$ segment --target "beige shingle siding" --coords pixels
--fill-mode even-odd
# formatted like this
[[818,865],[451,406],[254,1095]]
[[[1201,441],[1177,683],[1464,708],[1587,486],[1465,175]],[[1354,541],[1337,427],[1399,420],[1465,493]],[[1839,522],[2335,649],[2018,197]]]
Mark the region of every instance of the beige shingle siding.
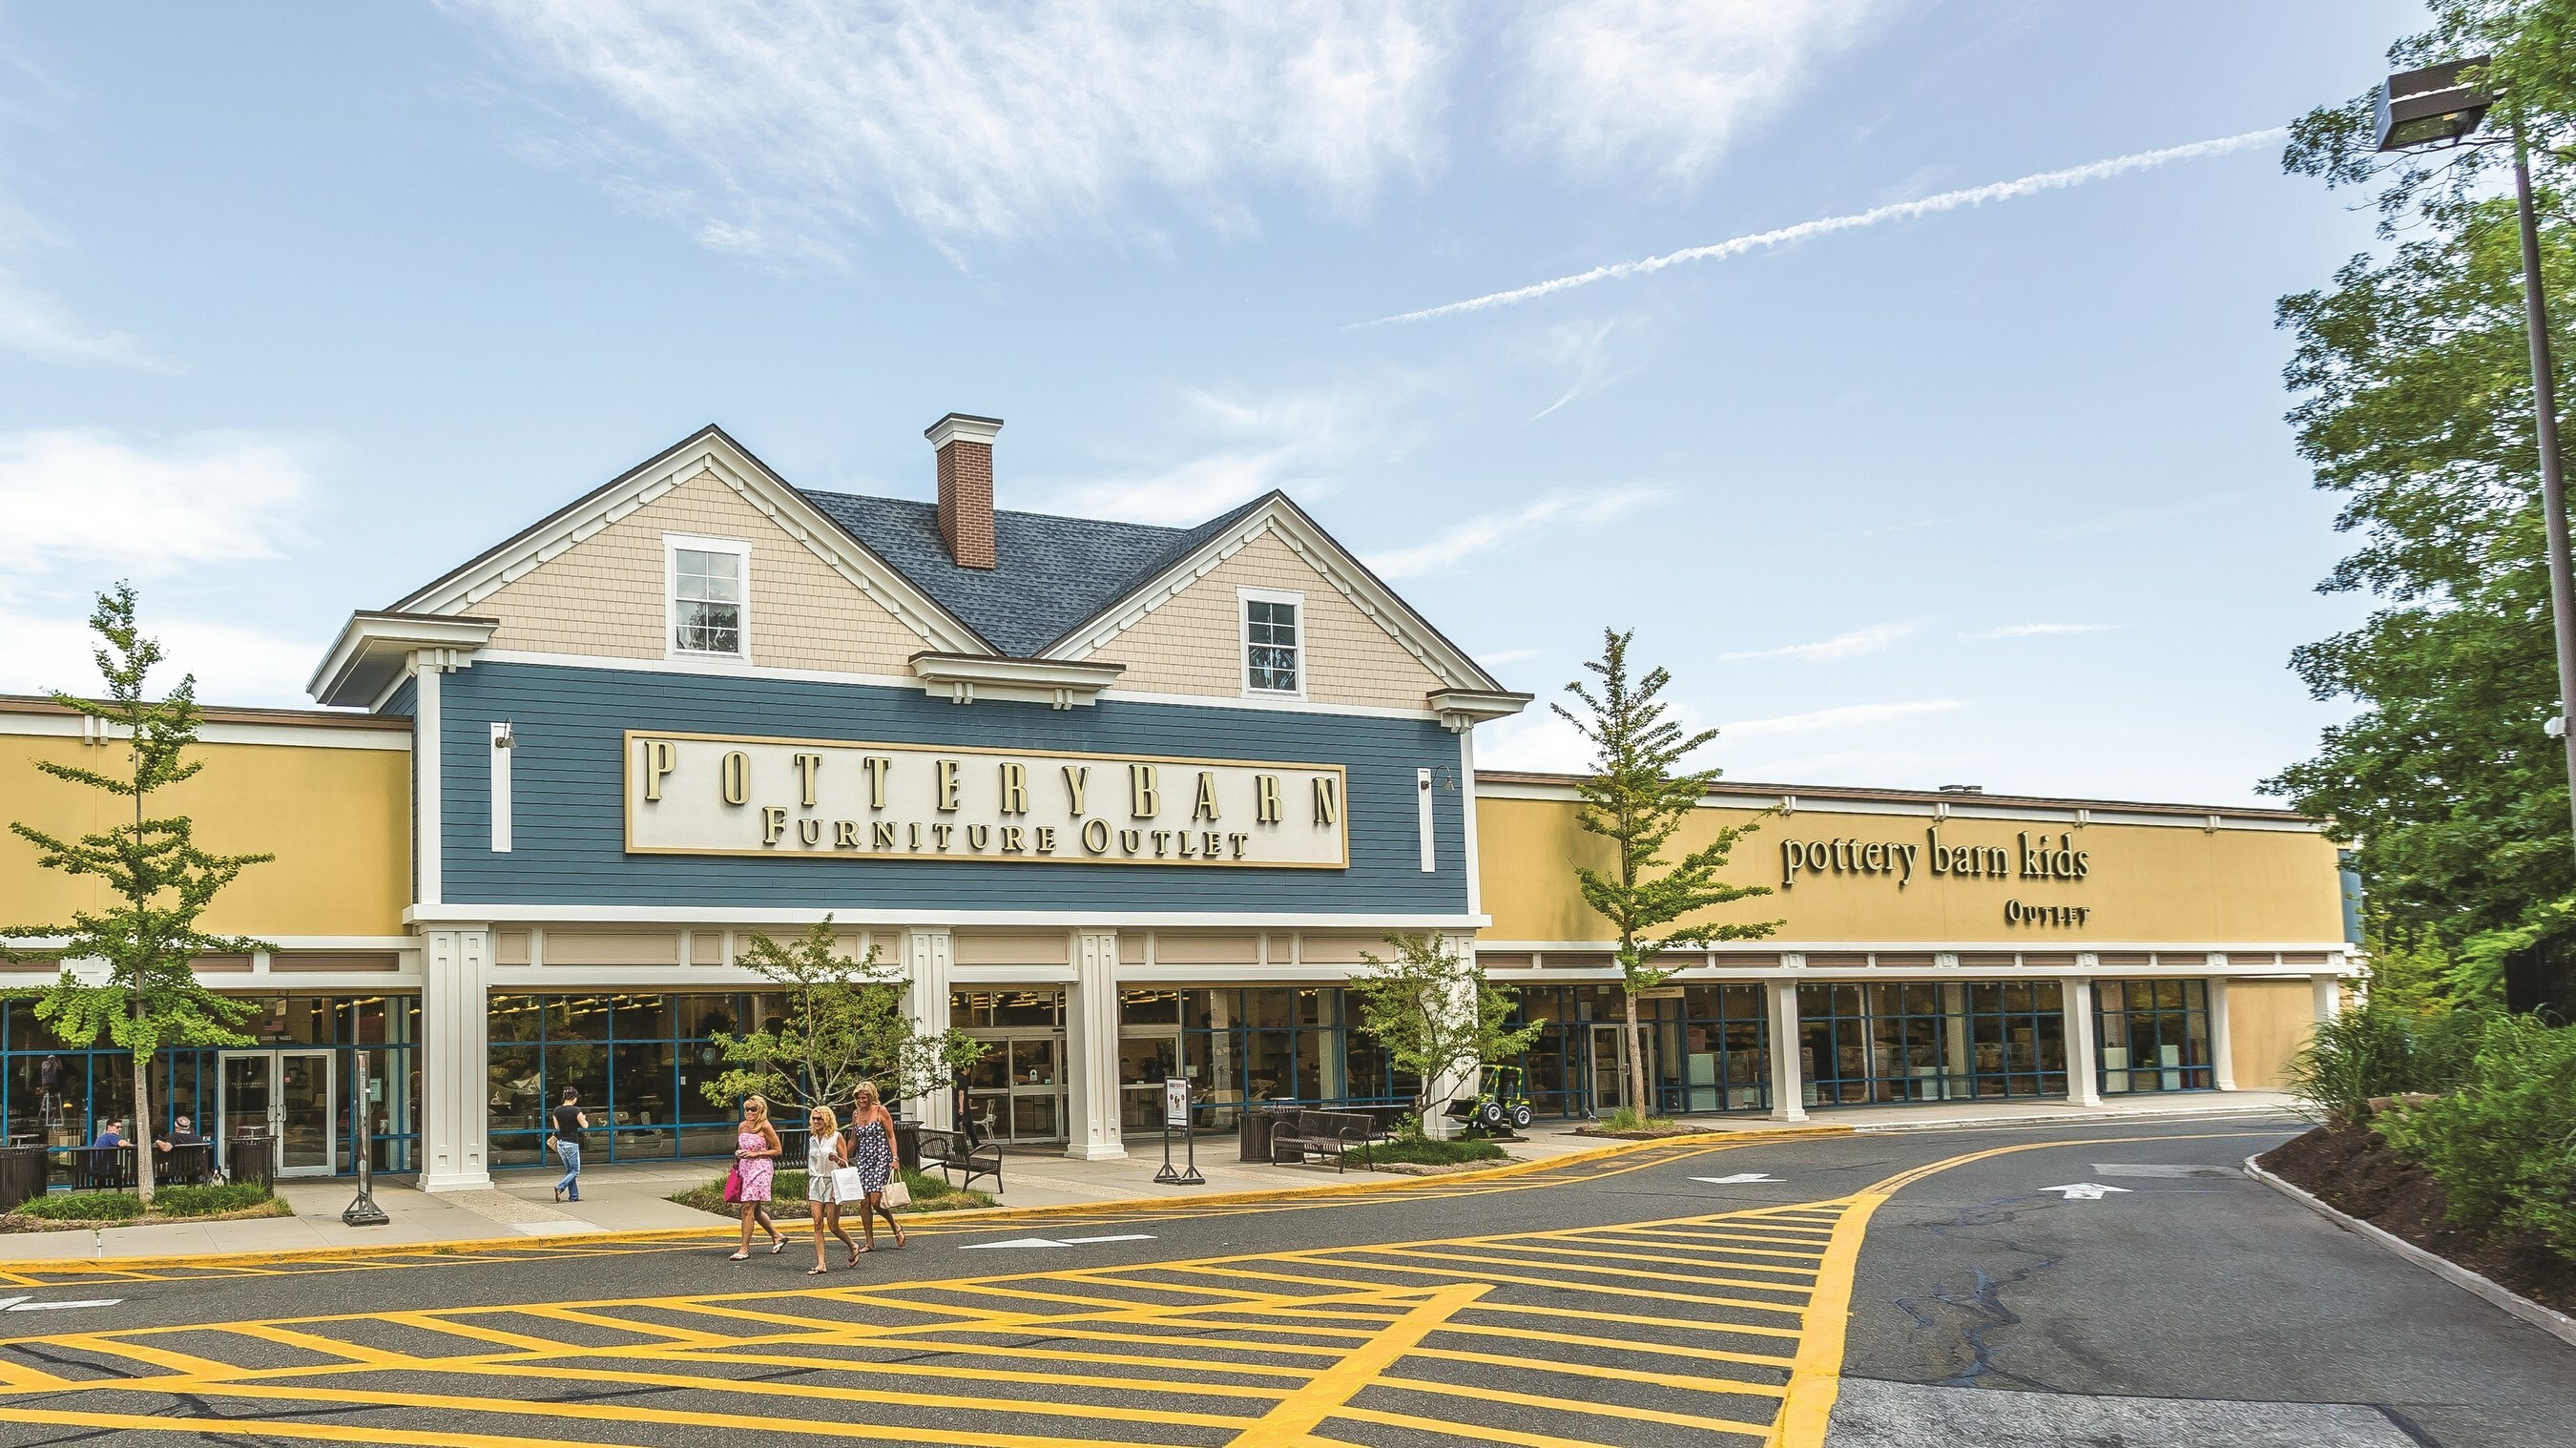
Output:
[[502,649],[624,658],[664,659],[667,612],[663,534],[676,533],[748,540],[752,545],[750,598],[751,662],[762,666],[904,675],[910,655],[928,644],[712,473],[700,473],[468,607],[466,611],[502,621],[492,646]]
[[1306,699],[1314,703],[1423,709],[1427,692],[1442,687],[1442,681],[1389,632],[1363,612],[1274,533],[1266,531],[1091,656],[1128,666],[1116,687],[1148,692],[1239,697],[1244,693],[1239,587],[1303,592],[1300,647]]

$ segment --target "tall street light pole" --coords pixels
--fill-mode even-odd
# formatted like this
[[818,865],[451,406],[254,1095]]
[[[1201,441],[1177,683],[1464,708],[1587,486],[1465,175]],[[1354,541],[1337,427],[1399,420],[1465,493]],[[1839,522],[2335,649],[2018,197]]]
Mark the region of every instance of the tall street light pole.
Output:
[[[2530,363],[2533,375],[2536,436],[2540,468],[2559,694],[2558,734],[2570,785],[2571,827],[2576,827],[2576,569],[2571,569],[2569,523],[2554,392],[2554,376],[2536,215],[2523,128],[2518,117],[2511,128]],[[2486,56],[2391,75],[2381,90],[2377,106],[2376,149],[2387,152],[2463,143],[2492,106],[2492,96],[2460,81],[2462,69],[2488,65]]]

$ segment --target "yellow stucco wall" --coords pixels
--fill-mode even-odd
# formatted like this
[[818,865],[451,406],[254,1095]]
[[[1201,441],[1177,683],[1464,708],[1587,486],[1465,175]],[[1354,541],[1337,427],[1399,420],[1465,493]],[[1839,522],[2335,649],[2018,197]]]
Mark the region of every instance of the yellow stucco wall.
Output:
[[2314,992],[2310,982],[2298,980],[2239,980],[2228,985],[2229,1045],[2235,1084],[2241,1089],[2277,1089],[2283,1084],[2284,1069],[2292,1056],[2305,1045],[2315,1025]]
[[[1711,921],[1781,921],[1776,938],[1799,941],[2009,943],[2024,950],[2077,950],[2131,942],[2315,944],[2343,939],[2336,847],[2313,832],[2108,824],[2044,826],[2053,846],[2062,832],[2090,858],[2083,881],[1932,876],[1927,849],[1918,852],[1911,880],[1899,885],[1900,873],[1799,873],[1794,887],[1781,890],[1784,841],[1819,844],[1835,838],[1929,846],[1927,816],[1808,812],[1765,819],[1736,846],[1724,878],[1775,891],[1711,912]],[[1600,941],[1609,929],[1579,898],[1570,865],[1608,866],[1607,843],[1578,829],[1572,801],[1485,798],[1478,800],[1481,903],[1494,922],[1484,936],[1495,941]],[[2017,833],[2042,831],[2036,822],[1952,819],[1938,826],[1943,846],[1999,846],[2018,857]],[[1670,858],[1706,842],[1717,829],[1753,818],[1748,808],[1701,810],[1667,850]],[[2087,908],[2081,925],[2007,925],[2006,901]]]
[[[276,861],[249,867],[219,898],[202,922],[211,931],[265,936],[400,935],[408,890],[409,755],[399,750],[207,743],[192,754],[205,765],[197,776],[151,797],[155,813],[189,815],[201,846],[219,853],[274,853]],[[59,836],[77,837],[112,825],[122,800],[38,773],[32,761],[46,759],[115,774],[124,764],[115,748],[86,746],[73,736],[0,734],[0,823],[18,821]],[[75,908],[100,908],[109,902],[98,882],[38,868],[36,848],[11,831],[0,835],[0,925],[58,922]]]

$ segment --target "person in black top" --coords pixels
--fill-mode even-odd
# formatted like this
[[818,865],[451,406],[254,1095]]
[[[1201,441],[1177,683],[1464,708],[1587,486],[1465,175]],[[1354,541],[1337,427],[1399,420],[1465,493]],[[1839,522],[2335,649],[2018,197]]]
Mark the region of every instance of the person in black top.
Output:
[[554,1187],[555,1201],[579,1201],[580,1146],[581,1134],[587,1127],[586,1117],[578,1105],[578,1091],[567,1085],[553,1114],[554,1130],[551,1141],[566,1172]]
[[[174,1121],[174,1128],[166,1137],[156,1138],[154,1144],[161,1153],[168,1155],[179,1149],[208,1147],[208,1138],[194,1132],[190,1115],[178,1115]],[[210,1164],[210,1152],[192,1151],[186,1157],[175,1161],[176,1175],[191,1181],[201,1180]]]

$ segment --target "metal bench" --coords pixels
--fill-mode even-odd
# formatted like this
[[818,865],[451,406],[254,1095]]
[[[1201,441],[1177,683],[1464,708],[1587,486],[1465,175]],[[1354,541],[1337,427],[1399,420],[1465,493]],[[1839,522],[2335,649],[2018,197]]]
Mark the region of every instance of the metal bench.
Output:
[[968,1187],[979,1177],[991,1177],[998,1193],[1003,1188],[1001,1151],[998,1144],[989,1142],[979,1147],[970,1147],[963,1132],[924,1128],[919,1133],[920,1159],[924,1167],[937,1167],[954,1187]]
[[1329,1156],[1338,1171],[1346,1169],[1346,1155],[1355,1148],[1362,1155],[1364,1167],[1374,1167],[1369,1144],[1378,1133],[1375,1118],[1365,1113],[1352,1112],[1299,1110],[1293,1122],[1283,1121],[1271,1133],[1272,1160],[1274,1164],[1301,1164],[1310,1152],[1319,1159]]

